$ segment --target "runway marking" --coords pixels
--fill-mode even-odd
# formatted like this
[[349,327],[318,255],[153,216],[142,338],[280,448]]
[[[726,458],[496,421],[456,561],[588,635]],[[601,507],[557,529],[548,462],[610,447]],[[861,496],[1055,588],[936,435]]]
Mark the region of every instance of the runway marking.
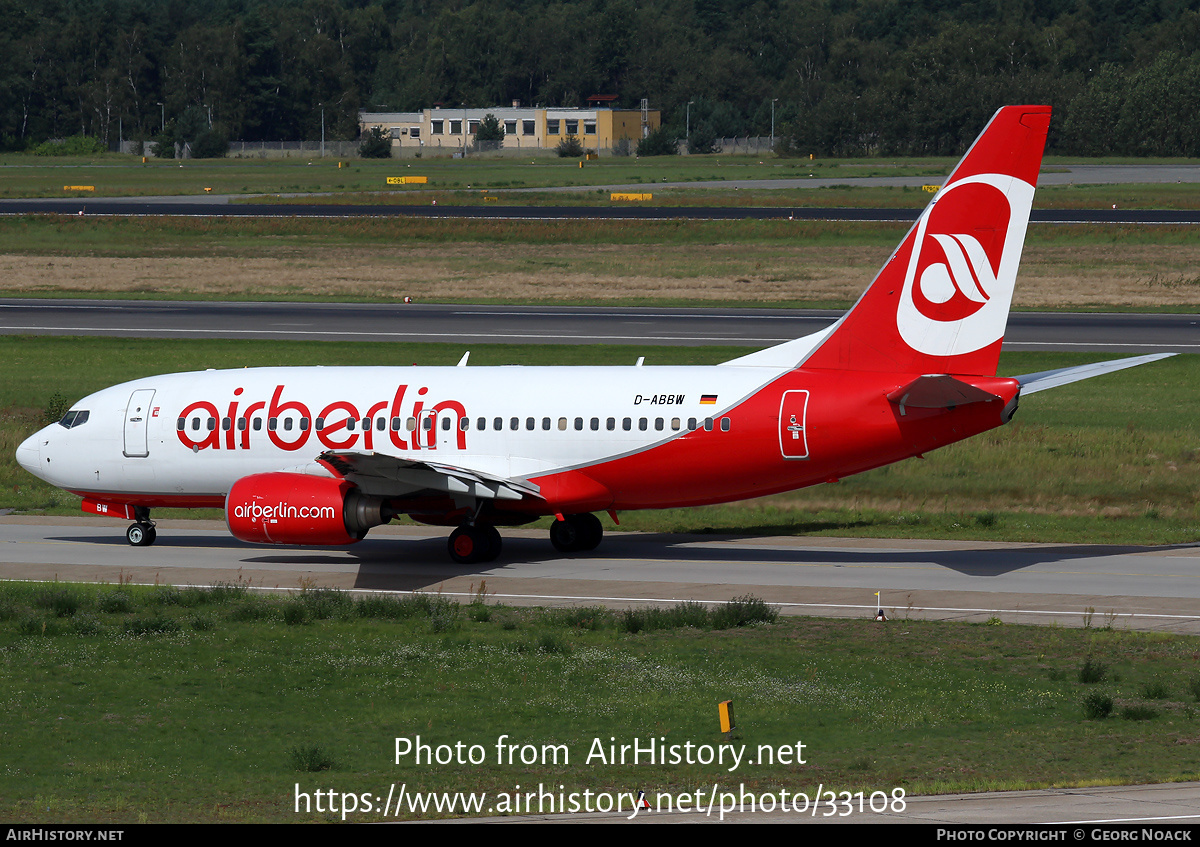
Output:
[[1004,340],[1003,346],[1043,346],[1066,347],[1085,347],[1089,348],[1098,347],[1127,348],[1134,347],[1156,349],[1161,350],[1169,347],[1200,348],[1200,344],[1164,343],[1152,344],[1148,343],[1096,342],[1019,342]]

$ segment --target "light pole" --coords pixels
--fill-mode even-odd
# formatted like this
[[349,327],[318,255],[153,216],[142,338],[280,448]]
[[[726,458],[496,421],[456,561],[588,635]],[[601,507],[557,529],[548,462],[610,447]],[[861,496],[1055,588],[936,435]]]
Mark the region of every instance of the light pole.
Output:
[[695,101],[688,101],[686,106],[686,110],[685,133],[690,141],[690,107]]
[[158,102],[157,105],[160,105],[161,117],[160,132],[165,133],[165,107],[162,102]]
[[778,98],[772,98],[771,103],[771,149],[774,150],[775,144],[775,104]]

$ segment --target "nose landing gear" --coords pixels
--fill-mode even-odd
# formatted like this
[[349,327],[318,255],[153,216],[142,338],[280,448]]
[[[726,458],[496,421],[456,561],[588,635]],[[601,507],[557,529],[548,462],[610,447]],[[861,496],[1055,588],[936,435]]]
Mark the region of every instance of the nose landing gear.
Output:
[[136,546],[150,546],[155,542],[156,538],[155,524],[150,520],[150,509],[145,507],[134,507],[134,517],[136,522],[128,527],[126,534],[129,544]]

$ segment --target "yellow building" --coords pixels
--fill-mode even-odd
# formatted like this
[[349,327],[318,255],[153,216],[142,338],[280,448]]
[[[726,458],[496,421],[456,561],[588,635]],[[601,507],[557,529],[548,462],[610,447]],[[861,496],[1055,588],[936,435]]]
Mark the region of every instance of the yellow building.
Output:
[[479,125],[488,114],[495,116],[506,133],[500,148],[506,151],[555,149],[568,136],[574,135],[587,150],[607,154],[626,141],[631,152],[640,139],[660,126],[660,111],[647,109],[643,100],[643,108],[631,110],[604,108],[529,108],[520,106],[481,108],[454,108],[436,107],[413,113],[383,113],[359,112],[360,131],[365,132],[374,127],[383,127],[392,138],[393,154],[403,155],[408,151],[472,151]]

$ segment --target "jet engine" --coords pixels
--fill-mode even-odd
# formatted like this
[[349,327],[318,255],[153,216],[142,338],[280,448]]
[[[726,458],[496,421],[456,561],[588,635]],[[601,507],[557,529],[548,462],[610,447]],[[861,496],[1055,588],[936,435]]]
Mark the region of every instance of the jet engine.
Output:
[[225,503],[226,520],[230,532],[240,540],[253,543],[300,545],[347,545],[362,539],[370,528],[388,522],[393,515],[386,510],[382,498],[365,495],[351,483],[343,479],[284,472],[272,472],[243,477],[232,486]]

